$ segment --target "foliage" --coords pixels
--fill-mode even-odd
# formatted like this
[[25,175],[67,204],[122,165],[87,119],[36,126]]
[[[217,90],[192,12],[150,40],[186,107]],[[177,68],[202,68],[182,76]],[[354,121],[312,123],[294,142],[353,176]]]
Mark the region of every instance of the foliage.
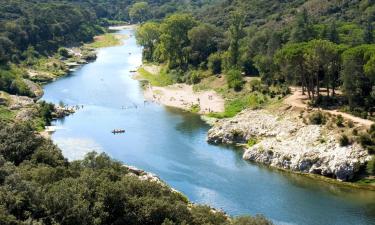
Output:
[[260,107],[264,104],[268,102],[270,100],[265,95],[255,92],[240,96],[238,96],[233,99],[227,100],[225,104],[225,109],[224,113],[216,114],[211,114],[211,116],[219,118],[223,118],[232,117],[236,115],[238,113],[247,108],[250,108],[255,109]]
[[174,191],[164,184],[139,179],[136,175],[129,176],[130,171],[119,162],[113,160],[104,153],[100,154],[94,152],[87,154],[85,158],[78,161],[68,162],[62,155],[60,150],[50,141],[45,140],[37,136],[29,125],[25,124],[0,125],[0,216],[2,224],[25,224],[31,222],[38,224],[132,224],[136,225],[179,224],[188,224],[195,225],[206,224],[219,225],[242,224],[272,224],[262,217],[250,217],[246,219],[235,218],[235,221],[248,221],[244,223],[232,222],[223,212],[213,212],[210,207],[190,204],[182,194]]
[[327,119],[326,120],[326,116],[320,111],[318,111],[311,113],[309,116],[309,120],[311,124],[313,124],[318,125],[325,124]]
[[160,28],[158,24],[154,22],[146,22],[136,29],[136,39],[138,44],[143,46],[143,59],[147,61],[152,61],[153,59],[155,49],[160,38]]
[[247,146],[250,147],[251,147],[258,143],[258,140],[254,138],[250,138],[247,142]]
[[233,69],[226,72],[227,83],[229,88],[233,88],[236,91],[240,91],[243,87],[244,82],[243,81],[242,75],[240,71],[235,69]]
[[119,45],[121,42],[120,38],[115,35],[116,34],[110,33],[106,33],[108,34],[101,35],[96,37],[94,42],[86,45],[89,47],[94,48],[101,48],[113,46]]
[[340,136],[342,137],[339,138],[339,142],[340,146],[348,146],[350,143],[350,141],[347,135],[344,134]]
[[367,173],[371,175],[375,175],[375,157],[373,156],[370,161],[367,162],[367,168],[366,166],[367,172]]
[[214,75],[215,74],[220,74],[222,71],[222,58],[220,54],[221,53],[212,53],[208,58],[208,67]]
[[152,74],[143,68],[138,69],[138,71],[141,78],[148,80],[153,86],[167,86],[173,84],[174,82],[172,78],[169,73],[166,72],[166,70],[162,70],[157,74]]
[[151,15],[150,11],[150,7],[147,2],[136,2],[130,7],[129,11],[129,15],[130,19],[133,23],[140,22],[144,22],[148,19],[149,19]]

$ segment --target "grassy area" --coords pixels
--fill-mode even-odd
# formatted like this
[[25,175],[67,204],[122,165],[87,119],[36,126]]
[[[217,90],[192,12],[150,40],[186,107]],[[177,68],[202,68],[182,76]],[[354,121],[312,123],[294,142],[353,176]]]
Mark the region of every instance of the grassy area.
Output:
[[55,57],[51,57],[47,58],[48,57],[42,57],[38,59],[32,67],[32,69],[38,71],[40,74],[40,71],[43,71],[44,76],[49,76],[51,79],[57,76],[62,76],[66,74],[67,70],[67,69],[64,63],[56,56]]
[[153,86],[167,86],[173,84],[173,80],[172,79],[168,74],[168,73],[163,70],[162,70],[157,74],[153,74],[149,72],[143,68],[141,68],[137,70],[140,78],[148,80]]
[[5,121],[9,121],[13,120],[13,119],[15,115],[15,113],[4,106],[0,106],[0,120]]
[[109,47],[119,45],[121,44],[121,38],[119,38],[119,35],[111,33],[107,33],[96,37],[94,42],[86,45],[89,47],[94,48],[98,48]]
[[257,92],[251,92],[253,93],[248,93],[240,95],[240,94],[234,98],[232,99],[227,99],[225,105],[225,111],[222,113],[214,113],[210,114],[210,116],[218,118],[223,118],[234,117],[235,115],[243,110],[248,108],[255,109],[262,107],[269,103],[270,103],[270,98],[267,96]]

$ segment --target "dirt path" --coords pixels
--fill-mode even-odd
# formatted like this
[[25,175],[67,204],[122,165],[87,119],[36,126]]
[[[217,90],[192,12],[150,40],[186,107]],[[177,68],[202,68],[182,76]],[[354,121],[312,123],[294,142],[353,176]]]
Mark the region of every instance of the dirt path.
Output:
[[[292,93],[292,95],[291,95],[284,100],[284,103],[298,108],[308,108],[308,106],[306,103],[307,99],[308,101],[308,96],[306,95],[302,95],[302,92],[300,88],[291,87]],[[344,112],[340,112],[336,110],[329,110],[318,108],[313,108],[313,110],[321,110],[325,112],[329,113],[333,115],[340,115],[344,118],[353,121],[353,122],[363,126],[370,127],[374,122],[370,120],[360,118]]]

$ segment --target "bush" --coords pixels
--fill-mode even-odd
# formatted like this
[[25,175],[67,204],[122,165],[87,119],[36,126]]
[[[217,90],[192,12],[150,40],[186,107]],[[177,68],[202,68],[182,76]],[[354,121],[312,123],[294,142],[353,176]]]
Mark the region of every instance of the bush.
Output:
[[242,90],[243,86],[243,79],[242,75],[240,71],[235,69],[231,69],[233,70],[229,70],[226,75],[227,75],[227,83],[229,88],[233,88],[235,91],[239,91]]
[[191,71],[189,74],[189,83],[191,84],[195,84],[199,83],[201,79],[200,75],[198,71]]
[[208,67],[214,75],[215,74],[220,74],[222,70],[222,58],[220,53],[212,53],[208,58]]
[[250,138],[247,142],[248,147],[251,147],[258,143],[258,140],[255,138]]
[[265,217],[261,215],[257,215],[253,217],[249,216],[238,217],[233,220],[233,225],[272,225],[273,223],[265,218]]
[[367,168],[366,166],[367,172],[367,173],[371,175],[375,175],[375,156],[373,156],[370,161],[367,162]]
[[343,135],[340,137],[339,142],[340,146],[344,147],[342,146],[348,146],[350,143],[350,141],[347,135],[343,134],[345,135]]
[[344,119],[342,116],[343,115],[338,115],[336,118],[336,125],[339,127],[343,127]]
[[359,143],[364,147],[370,146],[374,144],[372,140],[370,135],[367,133],[361,133],[359,137]]
[[21,163],[24,159],[30,159],[31,156],[38,147],[42,145],[44,139],[34,134],[34,130],[30,124],[16,124],[10,125],[0,124],[0,154],[8,161],[10,161],[17,165]]
[[316,111],[318,112],[312,112],[314,113],[310,114],[309,118],[310,124],[321,125],[321,124],[325,124],[326,122],[326,118],[324,114],[320,111]]
[[58,49],[58,54],[62,56],[62,57],[69,58],[70,56],[70,55],[67,49],[62,47]]

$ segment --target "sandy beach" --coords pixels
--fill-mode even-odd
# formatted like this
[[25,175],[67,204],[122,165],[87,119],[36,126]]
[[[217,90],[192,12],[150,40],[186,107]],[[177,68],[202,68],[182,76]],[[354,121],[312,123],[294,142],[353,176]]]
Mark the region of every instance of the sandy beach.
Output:
[[224,112],[224,99],[220,96],[214,91],[210,91],[194,92],[192,85],[182,84],[175,84],[170,86],[162,87],[153,87],[150,85],[146,88],[144,94],[146,99],[152,101],[162,104],[167,106],[174,107],[186,110],[191,110],[195,106],[199,106],[199,114],[207,114],[213,112]]

